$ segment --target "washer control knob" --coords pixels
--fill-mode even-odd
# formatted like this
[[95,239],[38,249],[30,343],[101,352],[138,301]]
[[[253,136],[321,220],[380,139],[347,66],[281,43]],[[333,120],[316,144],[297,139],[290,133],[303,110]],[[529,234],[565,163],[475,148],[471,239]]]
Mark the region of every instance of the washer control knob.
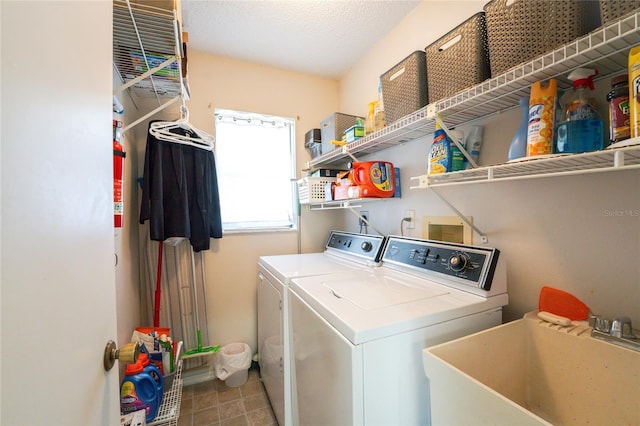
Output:
[[459,254],[453,255],[449,260],[449,265],[452,270],[458,272],[465,270],[468,264],[468,257],[461,253]]
[[369,252],[372,250],[373,246],[371,242],[367,241],[366,241],[361,244],[361,249],[365,252]]

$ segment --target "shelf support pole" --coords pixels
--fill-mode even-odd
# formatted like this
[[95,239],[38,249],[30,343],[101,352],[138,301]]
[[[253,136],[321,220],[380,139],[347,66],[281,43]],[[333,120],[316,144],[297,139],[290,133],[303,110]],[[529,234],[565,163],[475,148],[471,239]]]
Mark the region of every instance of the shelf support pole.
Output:
[[470,221],[446,199],[431,186],[431,191],[441,199],[462,221],[473,229],[480,237],[482,244],[488,244],[488,238],[485,233],[484,233],[478,228]]

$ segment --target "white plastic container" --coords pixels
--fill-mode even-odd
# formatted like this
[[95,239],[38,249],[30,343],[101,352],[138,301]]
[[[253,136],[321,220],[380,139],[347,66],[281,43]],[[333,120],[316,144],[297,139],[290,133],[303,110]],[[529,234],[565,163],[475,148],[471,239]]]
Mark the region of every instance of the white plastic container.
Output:
[[220,351],[216,355],[214,362],[214,367],[218,378],[225,381],[225,384],[230,387],[238,387],[246,383],[248,375],[248,370],[251,364],[251,349],[249,345],[245,343],[232,343],[222,347]]

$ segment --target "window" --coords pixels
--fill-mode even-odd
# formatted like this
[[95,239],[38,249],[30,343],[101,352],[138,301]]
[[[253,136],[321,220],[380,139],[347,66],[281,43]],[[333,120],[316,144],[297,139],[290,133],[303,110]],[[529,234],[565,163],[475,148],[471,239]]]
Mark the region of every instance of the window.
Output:
[[295,123],[294,119],[221,109],[215,109],[215,118],[216,160],[223,229],[227,231],[238,231],[292,229],[297,229],[297,205],[295,177]]

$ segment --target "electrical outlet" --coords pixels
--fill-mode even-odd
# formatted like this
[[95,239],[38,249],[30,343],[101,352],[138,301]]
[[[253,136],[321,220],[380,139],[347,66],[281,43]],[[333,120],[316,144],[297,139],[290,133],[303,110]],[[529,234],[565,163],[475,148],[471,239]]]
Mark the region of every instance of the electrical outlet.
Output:
[[406,210],[405,215],[406,216],[403,217],[411,219],[407,221],[407,229],[414,229],[415,227],[415,210]]
[[[362,217],[368,221],[370,221],[369,215],[368,211],[360,211],[359,213],[361,217]],[[362,226],[367,226],[367,223],[364,222],[362,218],[359,218],[359,225]]]

